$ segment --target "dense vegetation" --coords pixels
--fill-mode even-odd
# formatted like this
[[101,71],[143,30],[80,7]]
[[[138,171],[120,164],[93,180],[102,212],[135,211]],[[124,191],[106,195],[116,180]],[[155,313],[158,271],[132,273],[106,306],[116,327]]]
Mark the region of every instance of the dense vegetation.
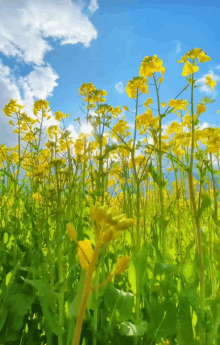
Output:
[[[157,55],[143,58],[138,76],[129,81],[126,88],[127,95],[136,101],[133,131],[129,126],[120,108],[104,104],[106,91],[96,89],[92,83],[83,84],[79,90],[87,104],[86,120],[93,130],[92,135],[81,133],[74,142],[65,127],[51,126],[47,128],[48,139],[44,149],[40,149],[43,121],[49,118],[49,102],[39,100],[35,102],[33,111],[35,118],[21,112],[22,107],[12,99],[3,110],[7,117],[16,114],[16,118],[9,121],[18,135],[18,145],[12,148],[0,145],[0,221],[0,344],[7,345],[37,344],[82,345],[153,345],[157,344],[202,345],[220,344],[219,241],[218,195],[220,128],[200,128],[199,114],[206,112],[206,105],[213,102],[207,95],[195,107],[194,100],[194,90],[197,86],[194,76],[199,70],[196,62],[203,63],[211,59],[200,49],[195,48],[184,55],[178,62],[184,64],[182,75],[187,83],[177,97],[166,104],[160,101],[159,88],[164,80],[165,67]],[[148,98],[143,105],[146,109],[138,116],[140,94],[147,94],[149,77],[153,80],[156,92],[156,109],[151,108],[152,98]],[[166,132],[163,132],[163,122],[171,112],[177,113],[179,120],[170,123]],[[191,102],[178,98],[189,87],[191,91]],[[54,117],[59,122],[69,116],[57,110]],[[216,83],[208,76],[205,83],[214,89]],[[171,169],[175,178],[173,182],[168,180]],[[25,178],[20,178],[21,170],[25,171]],[[131,113],[127,106],[123,106],[124,110]],[[194,176],[196,171],[199,177],[198,181]],[[158,71],[162,75],[156,80]]]

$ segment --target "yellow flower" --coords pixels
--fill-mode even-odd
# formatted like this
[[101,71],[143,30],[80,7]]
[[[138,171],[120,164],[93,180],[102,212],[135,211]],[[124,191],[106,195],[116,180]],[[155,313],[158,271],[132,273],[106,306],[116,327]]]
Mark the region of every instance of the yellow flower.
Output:
[[[113,130],[118,133],[123,134],[127,133],[126,132],[126,130],[129,130],[129,127],[126,121],[122,120],[120,120],[113,126]],[[113,134],[115,133],[112,133],[112,136],[114,136]]]
[[180,159],[182,156],[185,152],[184,150],[179,147],[174,147],[173,149],[173,153],[179,157]]
[[152,76],[154,72],[160,72],[160,70],[162,75],[163,75],[165,71],[165,68],[162,66],[163,62],[162,60],[157,57],[157,55],[151,56],[153,57],[145,56],[145,57],[141,63],[141,65],[139,71],[139,75],[144,75],[142,76],[150,77]]
[[41,196],[38,192],[34,194],[33,195],[32,197],[34,197],[32,198],[39,202],[41,202],[42,198]]
[[58,112],[55,112],[55,118],[57,121],[61,121],[62,118],[66,118],[70,115],[68,114],[64,114],[60,111],[56,111]]
[[127,106],[123,106],[122,108],[127,111],[129,111],[128,107]]
[[181,99],[177,100],[171,99],[168,103],[169,106],[174,108],[176,110],[186,110],[186,107],[189,103],[188,104],[187,100]]
[[177,63],[186,63],[187,62],[187,58],[188,58],[186,55],[184,56],[179,60],[178,59]]
[[79,90],[80,95],[85,96],[86,96],[96,90],[95,86],[91,83],[92,82],[86,84],[84,83],[82,84]]
[[206,79],[206,85],[210,85],[211,89],[213,90],[216,85],[216,82],[215,81],[211,79],[211,74],[207,76]]
[[191,55],[195,58],[198,57],[202,50],[201,48],[194,48],[192,51]]
[[219,148],[220,150],[219,146],[210,144],[207,144],[207,152],[212,153],[212,154],[219,153]]
[[209,61],[212,59],[210,57],[206,55],[202,50],[198,57],[199,62],[203,63],[204,62]]
[[153,104],[152,98],[150,96],[145,102],[143,105],[148,108],[149,108],[149,104]]
[[184,66],[183,69],[182,76],[188,76],[188,75],[196,72],[199,71],[199,67],[198,66],[194,66],[188,61],[187,61]]
[[153,118],[153,115],[152,110],[149,109],[147,110],[142,114],[137,116],[136,118],[137,124],[139,124],[143,125],[147,123],[147,122],[151,122]]
[[166,103],[164,102],[162,102],[161,105],[163,108],[166,107]]
[[200,114],[205,112],[206,110],[206,109],[205,105],[201,104],[198,104],[197,107],[197,114],[200,115]]
[[126,90],[126,94],[127,92],[128,97],[132,98],[136,98],[138,90],[140,90],[142,94],[143,93],[149,93],[148,88],[147,82],[147,78],[143,76],[137,76],[139,77],[135,77],[127,83]]
[[162,78],[159,78],[159,84],[161,84],[164,79],[164,77],[160,77]]
[[93,254],[94,252],[91,245],[91,241],[89,240],[85,240],[83,241],[79,241],[78,244],[78,255],[80,262],[81,266],[84,270],[88,268],[92,260]]

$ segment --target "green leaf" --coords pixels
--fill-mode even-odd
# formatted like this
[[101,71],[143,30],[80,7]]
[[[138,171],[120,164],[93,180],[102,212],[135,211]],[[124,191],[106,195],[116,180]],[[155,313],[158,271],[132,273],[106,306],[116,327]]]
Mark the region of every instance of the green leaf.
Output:
[[205,194],[202,196],[202,200],[200,208],[198,210],[198,217],[201,217],[202,213],[208,208],[210,207],[212,203],[211,204],[211,200],[209,196]]
[[56,307],[55,309],[56,301],[56,293],[54,292],[48,287],[46,285],[42,280],[31,280],[25,279],[21,277],[23,280],[31,285],[36,289],[39,291],[39,298],[43,313],[45,320],[48,325],[48,326],[57,336],[59,333],[59,328],[58,323],[56,319]]
[[148,323],[145,321],[142,322],[136,325],[130,322],[124,322],[119,325],[119,331],[121,334],[122,335],[130,337],[139,336],[143,336],[146,332],[148,328]]
[[1,320],[0,325],[0,331],[4,325],[5,321],[7,322],[6,327],[6,338],[8,342],[16,340],[19,332],[23,325],[23,320],[24,316],[28,313],[28,310],[31,305],[36,297],[35,293],[31,289],[27,290],[27,286],[26,288],[23,284],[13,283],[9,284],[1,310],[0,319]]
[[214,341],[220,338],[218,336],[219,333],[218,328],[219,330],[220,322],[220,300],[218,296],[217,298],[213,299],[207,299],[207,304],[209,305],[211,312],[211,314],[209,314],[209,320],[212,327],[211,328],[207,334],[207,338],[208,344],[214,344]]
[[208,96],[204,96],[204,98],[199,102],[202,104],[207,105],[205,104],[210,104],[215,102],[215,100],[213,100],[209,97]]
[[159,176],[156,172],[152,164],[152,163],[151,161],[148,167],[150,173],[152,177],[154,182],[158,185],[160,184],[160,180]]
[[151,314],[151,318],[150,316],[151,321],[149,327],[149,336],[155,338],[156,343],[159,343],[162,337],[165,338],[172,336],[177,333],[177,309],[175,305],[175,303],[170,300],[166,300],[162,303],[158,303],[156,299],[151,299],[150,310]]
[[195,311],[198,317],[199,313],[200,303],[200,301],[197,290],[197,288],[193,287],[195,288],[187,288],[185,289],[186,295],[187,298],[189,303]]
[[[122,291],[114,287],[112,283],[107,286],[107,287],[103,296],[105,305],[108,313],[112,320],[114,316],[119,322],[123,322],[128,320],[131,316],[133,307],[134,307],[134,298],[133,294]],[[116,316],[116,312],[118,312],[118,319]]]
[[193,284],[196,278],[196,274],[194,264],[192,263],[190,259],[187,259],[184,263],[183,267],[182,271],[183,269],[183,275],[185,279],[188,284]]
[[190,310],[190,306],[188,301],[186,297],[180,297],[179,304],[179,311],[178,315],[179,323],[178,336],[178,340],[179,344],[184,345],[189,345],[189,344],[193,345],[195,344],[194,339],[192,325],[192,320]]

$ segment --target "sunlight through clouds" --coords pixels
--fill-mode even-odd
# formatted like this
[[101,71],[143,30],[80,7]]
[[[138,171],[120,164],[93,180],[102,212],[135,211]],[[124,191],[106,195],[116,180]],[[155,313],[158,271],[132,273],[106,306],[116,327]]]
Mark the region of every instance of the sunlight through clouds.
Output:
[[83,123],[85,124],[82,124],[81,129],[81,133],[88,135],[91,135],[93,131],[93,127],[89,123],[87,124]]
[[[0,59],[0,103],[1,109],[8,103],[10,99],[17,99],[18,103],[25,106],[23,111],[30,116],[33,116],[33,105],[35,100],[42,99],[46,100],[53,95],[54,89],[59,85],[56,81],[59,77],[55,70],[44,60],[47,53],[55,50],[45,39],[50,37],[60,41],[60,46],[64,45],[82,43],[87,49],[90,45],[91,41],[97,38],[97,32],[87,16],[81,12],[85,4],[82,2],[75,2],[68,0],[57,1],[47,0],[46,2],[41,0],[17,1],[7,0],[1,0],[0,25],[0,53],[4,54],[7,58],[13,57],[17,63],[32,67],[32,71],[28,75],[15,78],[15,68],[11,69]],[[8,120],[2,112],[2,123],[0,134],[2,141],[10,145],[17,144],[17,138],[8,123]],[[58,124],[50,111],[51,120],[44,121],[44,126]],[[89,8],[93,14],[98,7],[97,1],[90,1]]]

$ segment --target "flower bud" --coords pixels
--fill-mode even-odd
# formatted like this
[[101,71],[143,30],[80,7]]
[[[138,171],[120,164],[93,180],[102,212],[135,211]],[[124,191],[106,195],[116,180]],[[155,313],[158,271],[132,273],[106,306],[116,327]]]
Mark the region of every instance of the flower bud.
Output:
[[113,217],[113,211],[114,211],[112,207],[106,212],[105,219],[105,221],[111,224]]
[[91,207],[90,214],[92,221],[96,220],[95,219],[96,214],[98,209],[101,205],[99,202],[95,202],[97,203]]
[[118,217],[112,217],[112,218],[108,220],[108,223],[114,226],[116,226],[118,222]]
[[114,275],[120,274],[124,272],[128,267],[129,266],[130,258],[129,256],[121,256],[123,257],[119,258],[116,264],[115,271],[114,270]]
[[77,241],[77,233],[74,226],[72,224],[68,223],[66,226],[68,233],[71,239],[75,242]]
[[105,215],[105,211],[104,206],[100,206],[102,207],[99,207],[95,215],[95,220],[99,223],[102,221]]
[[134,220],[132,219],[124,219],[120,220],[116,226],[117,230],[124,230],[132,226],[133,226],[134,222]]
[[109,242],[114,239],[114,237],[115,231],[113,227],[111,227],[107,230],[101,235],[102,239],[102,243],[106,243]]

